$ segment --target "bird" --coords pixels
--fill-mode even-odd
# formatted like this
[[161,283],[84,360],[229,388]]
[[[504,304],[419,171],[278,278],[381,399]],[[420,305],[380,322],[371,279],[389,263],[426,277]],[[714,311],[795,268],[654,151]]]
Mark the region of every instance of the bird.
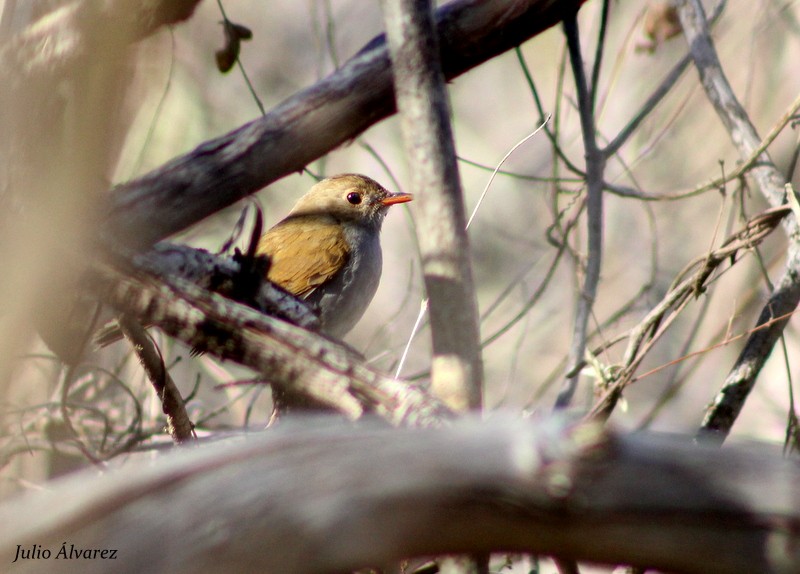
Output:
[[287,216],[262,235],[256,248],[256,254],[269,258],[267,279],[314,307],[319,313],[322,333],[342,339],[362,317],[377,291],[382,272],[381,227],[390,206],[412,201],[413,195],[406,193],[390,192],[372,178],[360,174],[346,173],[326,178],[313,185],[308,192],[297,201]]
[[[267,257],[266,278],[294,296],[304,300],[319,314],[321,332],[338,339],[344,337],[361,318],[375,295],[382,272],[381,227],[390,206],[412,201],[412,194],[390,192],[374,180],[364,175],[347,173],[322,179],[295,203],[289,214],[260,237],[254,255]],[[118,323],[114,320],[99,329],[93,338],[96,347],[104,347],[123,338]]]

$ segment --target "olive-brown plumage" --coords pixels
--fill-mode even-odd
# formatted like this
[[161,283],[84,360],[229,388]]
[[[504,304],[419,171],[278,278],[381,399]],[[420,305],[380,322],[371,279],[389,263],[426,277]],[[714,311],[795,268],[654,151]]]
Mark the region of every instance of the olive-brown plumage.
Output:
[[287,217],[274,226],[260,238],[257,253],[270,256],[268,279],[295,295],[307,300],[319,309],[323,330],[330,335],[340,337],[347,333],[360,319],[373,297],[379,284],[382,267],[382,258],[379,235],[388,208],[393,204],[411,201],[411,194],[391,193],[369,177],[356,174],[342,174],[325,179],[313,186],[294,206]]

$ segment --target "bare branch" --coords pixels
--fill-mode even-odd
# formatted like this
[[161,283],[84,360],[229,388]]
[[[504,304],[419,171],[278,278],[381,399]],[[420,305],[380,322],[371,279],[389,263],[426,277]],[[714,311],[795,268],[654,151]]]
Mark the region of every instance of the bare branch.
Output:
[[[167,280],[178,277],[188,281],[200,288],[217,293],[252,307],[268,315],[282,318],[307,329],[318,330],[320,323],[318,317],[306,303],[266,280],[266,271],[259,267],[251,270],[243,269],[243,261],[214,255],[204,250],[167,242],[160,242],[148,251],[131,256],[129,264],[134,270]],[[94,337],[96,345],[105,346],[120,339],[122,334],[116,324],[112,323],[99,330]]]
[[[747,342],[718,395],[707,412],[698,436],[718,442],[724,441],[755,383],[756,379],[788,321],[788,314],[796,308],[800,300],[800,249],[796,239],[800,233],[796,218],[786,218],[783,222],[794,241],[790,245],[784,274],[758,319],[757,327],[785,315],[785,320],[772,322],[768,329],[757,329]],[[677,7],[681,24],[706,93],[730,135],[732,142],[744,160],[761,150],[762,142],[744,109],[738,101],[723,71],[710,36],[703,7],[699,0],[682,0]],[[785,178],[774,164],[765,150],[758,155],[758,162],[749,172],[762,194],[772,206],[777,207],[785,202]]]
[[427,295],[430,300],[431,329],[433,342],[432,387],[434,393],[454,410],[480,409],[482,402],[482,371],[477,306],[470,264],[465,211],[449,117],[449,105],[438,55],[439,50],[431,3],[426,0],[386,0],[383,5],[397,100],[408,161],[412,166],[412,189],[417,195],[417,214],[418,236]]
[[[622,146],[629,140],[643,122],[673,88],[682,74],[688,67],[691,62],[691,54],[687,54],[677,63],[648,98],[642,106],[626,125],[603,150],[608,158],[619,151]],[[720,16],[725,5],[725,0],[721,0],[716,6],[710,19],[710,24],[714,23]]]
[[[746,159],[760,147],[761,141],[746,111],[738,101],[724,73],[711,38],[704,10],[699,0],[682,0],[678,7],[678,14],[697,69],[706,94],[731,137],[731,141],[742,159]],[[757,164],[748,172],[758,185],[760,191],[773,207],[783,204],[785,199],[784,188],[785,178],[775,166],[767,152],[763,151],[758,157]]]
[[[787,206],[768,210],[752,218],[738,231],[724,240],[718,249],[697,257],[684,268],[673,281],[672,285],[664,296],[629,334],[627,348],[620,366],[615,374],[613,383],[609,385],[602,397],[597,401],[586,417],[606,419],[611,413],[626,386],[635,381],[634,376],[636,370],[655,343],[664,333],[668,326],[678,313],[691,299],[704,291],[707,283],[718,268],[727,261],[734,259],[744,251],[751,250],[765,240],[791,211]],[[767,328],[771,330],[777,328],[788,320],[788,316],[780,321],[771,323]],[[782,315],[777,312],[762,323]]]
[[[56,554],[66,540],[67,549],[116,549],[115,572],[216,572],[251,571],[307,573],[342,572],[391,563],[406,557],[469,552],[518,551],[693,574],[740,574],[790,572],[800,569],[796,534],[800,519],[800,472],[794,463],[758,450],[701,448],[641,433],[633,436],[608,435],[597,426],[568,426],[558,419],[536,422],[500,420],[486,422],[467,420],[445,429],[386,429],[363,424],[355,428],[309,420],[290,423],[239,444],[230,440],[200,450],[173,453],[166,459],[98,477],[82,475],[36,495],[11,500],[0,506],[0,519],[12,536],[3,537],[0,548],[3,562],[11,564],[19,547],[26,550],[36,543]],[[109,561],[97,559],[64,561],[63,567],[89,572],[107,572]],[[42,560],[21,560],[12,567],[21,572],[41,569]]]
[[757,320],[755,329],[749,338],[728,375],[723,386],[707,410],[697,436],[699,439],[719,443],[723,442],[729,433],[772,350],[783,334],[784,330],[800,301],[800,252],[795,243],[795,248],[790,249],[785,271]]
[[565,408],[569,406],[577,386],[586,348],[588,323],[592,312],[597,292],[602,262],[603,224],[603,197],[605,164],[607,158],[599,148],[597,142],[593,103],[592,88],[588,87],[580,46],[576,7],[575,12],[564,19],[564,30],[567,40],[572,68],[576,86],[586,164],[586,176],[587,198],[586,204],[588,236],[585,275],[578,298],[573,326],[573,331],[565,380],[556,401],[555,408]]
[[[305,165],[360,134],[368,127],[395,112],[388,52],[382,36],[374,39],[332,75],[293,96],[262,117],[230,133],[208,142],[136,180],[117,187],[111,199],[112,205],[105,227],[106,236],[132,247],[145,247],[202,219],[290,173],[301,170]],[[564,5],[546,0],[496,0],[490,1],[458,0],[440,7],[436,16],[440,44],[444,77],[451,79],[532,37],[560,21],[563,15]]]
[[190,440],[193,436],[194,426],[186,411],[184,400],[167,370],[162,357],[159,353],[154,343],[140,323],[135,319],[126,315],[122,315],[119,322],[122,331],[126,338],[131,344],[159,398],[162,403],[162,412],[167,416],[167,429],[175,442],[179,444]]
[[276,318],[263,315],[251,308],[206,291],[182,279],[157,277],[128,269],[122,273],[110,267],[96,265],[87,282],[88,286],[101,300],[122,312],[131,314],[146,322],[156,324],[168,334],[201,351],[248,366],[263,376],[268,383],[296,394],[305,395],[316,403],[337,410],[353,420],[368,412],[374,412],[394,424],[427,425],[439,424],[449,416],[449,411],[437,401],[417,387],[388,377],[365,364],[357,353],[344,345]]

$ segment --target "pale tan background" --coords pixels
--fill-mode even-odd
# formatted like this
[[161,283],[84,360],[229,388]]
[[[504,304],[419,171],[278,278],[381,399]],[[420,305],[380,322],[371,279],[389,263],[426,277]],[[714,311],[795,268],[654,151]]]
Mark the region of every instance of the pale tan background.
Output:
[[[188,22],[141,42],[129,103],[132,122],[113,179],[122,182],[255,118],[260,113],[238,69],[224,76],[215,69],[214,53],[223,43],[217,3],[207,0]],[[738,199],[711,192],[684,201],[647,203],[606,195],[605,259],[596,311],[599,322],[621,307],[653,276],[656,284],[633,307],[633,311],[603,333],[609,338],[632,326],[663,293],[684,264],[710,247],[719,218],[718,244],[730,219],[735,230]],[[241,0],[225,4],[229,18],[252,28],[255,37],[242,45],[241,60],[267,110],[325,75],[357,51],[382,28],[379,3],[358,1],[307,2]],[[556,250],[544,238],[551,221],[552,183],[497,176],[469,234],[482,313],[526,269],[525,277],[481,326],[485,338],[516,314],[541,281]],[[735,166],[736,154],[691,69],[608,168],[609,180],[656,194],[688,188],[719,175],[721,159],[729,172]],[[725,70],[760,133],[764,135],[798,93],[800,52],[798,9],[796,2],[731,2],[714,33]],[[486,408],[549,411],[556,387],[541,388],[556,373],[569,345],[577,281],[573,266],[565,257],[545,295],[513,329],[485,349]],[[506,53],[449,84],[457,151],[461,157],[492,166],[538,125],[538,113],[514,53]],[[392,209],[383,234],[385,259],[383,281],[371,308],[347,340],[383,368],[393,369],[407,340],[423,297],[412,227],[414,206]],[[599,124],[603,137],[613,137],[687,48],[679,36],[651,54],[636,52],[643,2],[613,2],[600,95]],[[719,343],[727,329],[736,334],[750,327],[768,292],[752,258],[714,284],[710,307],[690,351]],[[582,166],[582,150],[569,73],[563,94],[557,96],[557,80],[565,49],[561,31],[556,27],[521,47],[549,113],[561,105],[561,142],[573,162]],[[310,167],[315,173],[363,172],[393,188],[397,185],[362,144],[373,147],[405,190],[410,168],[403,157],[397,118],[390,118]],[[790,359],[789,373],[776,352],[734,429],[734,436],[782,441],[786,416],[788,373],[796,374],[797,336],[794,319],[786,332]],[[735,343],[705,355],[694,370],[685,372],[686,385],[656,419],[652,429],[693,432],[741,346]],[[183,358],[172,373],[186,393],[200,373],[202,393],[192,404],[195,413],[205,412],[243,390],[210,391],[212,384],[249,377],[248,372],[206,357],[194,359],[166,343],[168,359]],[[613,424],[636,429],[673,370],[669,368],[635,385],[627,394],[628,410],[615,412]],[[292,175],[256,195],[269,225],[276,222],[313,182],[308,175]],[[15,404],[29,404],[50,398],[55,369],[47,359],[31,359],[12,394]],[[542,133],[518,149],[503,166],[510,171],[542,178],[552,176],[552,154]],[[240,203],[186,231],[177,240],[214,250],[224,242],[244,206]],[[642,368],[653,367],[678,358],[700,304],[690,307]],[[471,212],[490,176],[488,171],[460,163],[467,210]],[[600,5],[589,1],[581,11],[582,41],[587,60],[591,62]],[[424,328],[413,342],[404,376],[426,371],[430,334]],[[765,254],[773,281],[780,275],[784,239],[779,231],[766,243]],[[797,135],[787,130],[769,150],[781,168],[786,166]],[[241,425],[247,403],[240,402],[214,423]],[[569,209],[580,184],[566,181],[558,200],[559,209]],[[259,425],[268,418],[268,400],[260,400],[250,422]],[[747,213],[754,214],[765,205],[755,192],[746,198]],[[586,378],[576,404],[585,408],[591,399],[590,378]],[[160,411],[143,382],[140,391],[154,417]],[[601,358],[613,364],[625,347],[618,345]],[[120,344],[117,358],[95,357],[103,365],[127,354]],[[124,377],[140,377],[134,365],[123,369]],[[584,234],[580,226],[577,245],[582,250]]]
[[[142,169],[151,168],[209,138],[224,133],[255,117],[259,112],[237,69],[223,77],[213,67],[212,55],[222,42],[216,3],[205,2],[190,22],[174,30],[175,50],[166,31],[144,43],[142,70],[151,84],[117,173],[122,180],[131,172],[130,159],[138,153],[158,100],[163,96],[174,53],[172,80],[152,139],[144,150]],[[608,337],[633,324],[654,303],[684,264],[710,247],[718,217],[722,235],[736,201],[710,193],[678,202],[648,203],[607,195],[605,259],[596,313],[601,320],[633,296],[653,272],[657,283],[626,320],[610,330]],[[323,2],[269,3],[240,1],[227,6],[228,17],[253,29],[255,39],[243,44],[242,61],[267,109],[333,70],[334,62],[324,34],[329,28],[338,61],[344,61],[382,28],[378,3],[332,2],[329,22]],[[735,152],[691,69],[608,169],[609,179],[656,194],[688,188],[719,175],[721,159],[729,172],[736,164]],[[548,184],[497,176],[470,232],[476,282],[482,311],[526,268],[532,271],[482,327],[485,337],[516,313],[540,280],[555,251],[544,239],[553,188]],[[714,32],[722,62],[736,91],[763,136],[797,94],[799,50],[796,2],[731,3]],[[487,405],[516,409],[527,404],[564,355],[569,342],[576,281],[570,267],[562,262],[555,280],[543,298],[515,328],[486,349]],[[492,166],[518,141],[535,129],[539,117],[514,53],[508,53],[455,80],[450,86],[457,151],[461,157]],[[413,325],[423,295],[408,214],[396,208],[387,219],[384,235],[385,267],[382,284],[373,304],[348,341],[388,368],[397,358]],[[687,48],[679,35],[651,55],[634,50],[643,37],[638,21],[644,6],[633,1],[613,4],[600,97],[600,128],[604,137],[614,136]],[[719,341],[729,324],[735,334],[751,326],[767,292],[752,259],[731,271],[716,286],[708,316],[691,351]],[[360,145],[366,142],[378,152],[404,187],[410,170],[402,154],[398,122],[394,117],[368,130],[363,137],[310,167],[315,172],[361,171],[393,187],[382,167]],[[692,432],[740,348],[735,342],[727,348],[709,352],[675,400],[656,421],[655,428]],[[787,375],[780,356],[771,359],[733,434],[781,441],[785,416]],[[556,81],[563,52],[562,32],[557,27],[522,46],[548,113],[555,110]],[[307,175],[286,177],[258,195],[269,223],[275,223],[312,182]],[[550,177],[552,161],[545,136],[536,136],[513,154],[503,168],[529,175]],[[215,249],[240,215],[239,205],[188,231],[180,240]],[[628,395],[629,412],[614,415],[615,423],[635,426],[670,372],[666,370],[637,385]],[[573,162],[583,165],[572,84],[568,78],[562,101],[562,141]],[[646,366],[656,366],[677,357],[698,306],[691,307]],[[470,212],[489,179],[489,172],[460,164],[467,208]],[[588,62],[597,30],[599,3],[589,2],[581,11],[582,41]],[[426,369],[428,343],[426,330],[414,343],[406,374]],[[782,240],[778,232],[767,244],[766,253],[774,281],[780,273]],[[795,135],[785,132],[770,151],[780,167],[786,167]],[[747,198],[747,213],[754,214],[765,205],[755,193]],[[547,410],[552,405],[552,391],[529,407]],[[786,330],[791,351],[797,349],[795,328]],[[612,361],[623,348],[617,346],[606,359]],[[565,183],[565,190],[578,191],[578,184]],[[570,198],[562,195],[560,207],[569,206]],[[654,272],[651,247],[658,253]]]
[[[161,32],[139,44],[135,77],[128,95],[131,126],[113,177],[123,182],[257,117],[260,113],[238,69],[224,76],[215,69],[214,53],[223,43],[217,2],[205,1],[188,23]],[[603,332],[608,339],[635,324],[658,299],[683,266],[739,225],[736,186],[731,183],[727,200],[715,191],[678,202],[649,203],[606,195],[605,252],[596,315],[600,323],[630,300],[652,276],[654,284],[626,316]],[[380,3],[349,0],[300,2],[241,0],[224,5],[230,18],[253,29],[254,38],[242,46],[241,61],[266,109],[325,76],[382,30]],[[469,233],[481,314],[526,270],[521,282],[481,326],[487,338],[516,314],[540,283],[556,249],[546,241],[554,190],[552,183],[497,176]],[[609,180],[656,195],[700,185],[736,164],[736,153],[690,67],[677,86],[608,167]],[[800,90],[800,9],[796,2],[731,2],[713,33],[726,73],[762,136],[770,129]],[[486,409],[549,411],[553,403],[558,375],[569,344],[577,282],[574,266],[565,257],[543,297],[514,328],[485,349]],[[464,158],[494,167],[507,151],[536,128],[540,120],[515,54],[506,53],[449,84],[457,152]],[[409,336],[424,296],[414,240],[412,207],[393,209],[384,227],[384,275],[379,292],[363,320],[346,339],[383,369],[393,370]],[[686,50],[685,42],[678,36],[650,55],[634,50],[643,37],[639,24],[644,2],[613,2],[600,94],[599,125],[603,138],[612,138]],[[709,288],[710,308],[689,351],[702,349],[751,327],[769,292],[752,257]],[[362,172],[393,188],[407,189],[410,168],[403,155],[398,120],[392,117],[310,167],[315,173]],[[733,431],[733,437],[783,441],[788,402],[788,379],[798,375],[797,319],[786,330],[789,368],[776,350]],[[563,36],[557,27],[521,47],[549,113],[561,105],[561,142],[573,162],[582,166],[582,149],[570,75],[563,94],[557,95],[557,81],[564,54]],[[680,371],[687,382],[656,419],[651,428],[692,434],[736,357],[740,341],[704,355],[693,370]],[[164,351],[178,385],[187,394],[200,376],[199,394],[189,405],[195,420],[249,390],[214,390],[212,385],[250,377],[248,371],[204,357],[190,359],[187,350],[164,341]],[[58,370],[49,358],[38,356],[20,361],[7,401],[12,409],[26,409],[53,399]],[[667,369],[637,384],[626,395],[628,410],[617,409],[611,422],[624,428],[637,428],[674,370]],[[308,175],[287,176],[256,196],[269,225],[277,222],[313,182]],[[175,240],[214,250],[227,239],[245,204],[238,204],[186,231]],[[542,133],[512,154],[503,169],[543,179],[552,175],[553,156]],[[161,410],[122,343],[113,352],[92,356],[98,367],[112,368],[123,362],[119,377],[131,382],[152,421]],[[703,298],[688,308],[642,368],[646,370],[679,357]],[[33,452],[3,470],[5,487],[29,487],[50,474]],[[471,212],[489,179],[490,172],[460,163],[467,210]],[[429,356],[429,332],[424,328],[413,342],[404,376],[425,372]],[[584,52],[590,63],[600,7],[597,1],[585,4],[580,19]],[[763,253],[773,281],[780,277],[785,239],[778,230],[766,243]],[[249,402],[241,400],[206,425],[210,428],[242,425]],[[779,167],[785,168],[798,136],[788,129],[769,150]],[[249,424],[262,426],[270,414],[265,392],[255,404]],[[559,209],[569,209],[581,184],[564,182],[558,200]],[[106,415],[123,422],[132,407],[122,398]],[[753,215],[766,205],[754,192],[745,197],[746,212]],[[575,402],[584,409],[592,400],[589,376]],[[607,364],[618,360],[625,347],[620,344],[601,357]],[[369,144],[386,163],[397,183],[363,146]],[[584,225],[578,230],[578,248],[583,250]],[[46,433],[49,419],[43,415],[40,430]],[[47,353],[40,343],[32,351]]]

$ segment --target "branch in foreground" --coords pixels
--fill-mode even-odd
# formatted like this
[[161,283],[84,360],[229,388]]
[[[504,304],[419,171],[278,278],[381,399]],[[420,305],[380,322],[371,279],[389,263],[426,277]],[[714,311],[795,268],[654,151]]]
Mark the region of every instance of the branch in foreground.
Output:
[[[291,97],[262,117],[230,133],[208,142],[140,178],[117,187],[110,198],[112,205],[104,230],[108,240],[117,240],[130,247],[145,247],[206,217],[286,175],[297,171],[336,147],[355,138],[369,127],[395,112],[389,55],[383,37],[379,36],[330,76]],[[561,20],[567,3],[544,0],[457,0],[439,8],[436,15],[445,78],[451,79],[540,33]]]
[[[4,311],[0,339],[0,371],[23,351],[29,330],[34,325],[44,340],[68,363],[77,360],[84,335],[69,314],[81,315],[82,301],[77,304],[76,284],[86,261],[94,256],[87,237],[94,236],[99,205],[104,205],[106,181],[119,153],[130,116],[124,103],[132,75],[133,55],[130,42],[167,24],[188,18],[200,0],[70,0],[57,2],[28,0],[2,3],[5,26],[14,13],[13,26],[22,26],[34,12],[60,5],[9,39],[4,34],[0,47],[0,157],[2,209],[0,260],[15,270],[0,281],[3,301],[13,297],[14,305]],[[10,380],[6,372],[0,372],[0,386]]]
[[97,48],[98,37],[107,34],[114,37],[114,42],[128,43],[152,34],[162,26],[175,24],[190,18],[200,0],[149,0],[133,3],[128,0],[107,0],[101,3],[82,0],[76,0],[47,14],[10,39],[0,50],[0,77],[6,89],[17,86],[22,82],[28,82],[49,84],[56,81],[58,76],[70,73],[93,57],[93,50]]
[[[793,462],[752,450],[702,448],[649,435],[611,436],[597,426],[569,426],[560,419],[541,421],[460,421],[445,429],[389,429],[363,424],[356,428],[310,420],[292,422],[239,444],[228,441],[205,449],[175,453],[143,468],[131,468],[99,477],[81,475],[46,491],[9,501],[0,507],[0,519],[10,534],[0,541],[0,559],[10,565],[18,548],[28,549],[37,544],[55,554],[66,540],[67,547],[117,550],[115,572],[345,572],[368,566],[385,565],[406,557],[470,552],[515,551],[688,573],[721,574],[796,572],[800,566],[798,546],[800,471]],[[60,566],[86,572],[107,572],[108,562],[99,560],[64,561]],[[23,560],[14,565],[14,572],[40,571],[42,560]]]
[[316,403],[338,411],[351,419],[357,419],[367,412],[373,412],[395,425],[428,426],[440,424],[449,417],[449,411],[432,397],[416,386],[390,378],[365,364],[356,352],[319,334],[314,333],[202,289],[180,278],[167,279],[129,270],[122,272],[108,266],[96,265],[87,279],[87,286],[102,301],[124,313],[129,313],[144,322],[156,325],[168,334],[201,351],[242,364],[258,372],[268,383],[285,391],[306,396]]
[[[386,0],[382,3],[387,42],[389,46],[397,107],[399,111],[406,159],[412,167],[412,189],[418,198],[417,233],[429,310],[432,341],[431,388],[435,396],[455,411],[480,410],[483,405],[483,372],[477,303],[470,263],[466,216],[449,113],[450,109],[440,58],[440,51],[431,0]],[[489,555],[469,557],[443,557],[438,560],[441,574],[488,574]]]

